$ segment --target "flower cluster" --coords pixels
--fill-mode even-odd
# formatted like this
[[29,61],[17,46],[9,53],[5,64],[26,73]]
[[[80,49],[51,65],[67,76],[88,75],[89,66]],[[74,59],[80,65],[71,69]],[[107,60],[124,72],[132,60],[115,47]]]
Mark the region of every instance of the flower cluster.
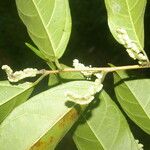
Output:
[[[67,99],[70,101],[72,101],[78,104],[82,105],[86,105],[90,103],[94,98],[94,95],[102,90],[103,86],[102,81],[103,74],[101,73],[95,73],[82,71],[82,73],[87,77],[88,75],[88,77],[92,75],[93,74],[96,78],[94,83],[92,83],[94,84],[90,86],[87,92],[87,94],[83,95],[77,94],[70,91],[66,91],[65,96],[66,94]],[[81,69],[90,68],[83,65],[84,64],[79,63],[79,60],[75,59],[73,62],[73,66],[77,69]]]
[[72,101],[78,104],[82,105],[86,105],[90,103],[94,98],[94,95],[99,92],[100,92],[103,87],[103,83],[102,85],[99,79],[96,79],[93,85],[90,87],[89,88],[87,92],[87,94],[83,95],[77,94],[70,91],[66,91],[65,96],[66,94],[67,99],[70,101]]
[[[90,66],[85,66],[84,64],[80,63],[78,59],[74,59],[73,62],[73,67],[76,69],[82,70],[92,68],[91,64]],[[90,79],[91,75],[92,77],[93,72],[89,71],[81,71],[82,74],[86,77],[88,78],[86,79]]]
[[28,68],[21,71],[12,72],[14,71],[7,65],[3,65],[2,67],[3,71],[4,69],[7,75],[8,80],[11,82],[17,82],[25,78],[30,77],[35,77],[38,73],[39,75],[39,71],[35,68]]
[[143,144],[139,143],[139,140],[135,140],[136,144],[137,142],[138,148],[140,150],[144,150],[143,147],[144,147]]
[[118,35],[118,37],[120,41],[124,46],[125,47],[127,52],[128,52],[129,56],[135,60],[136,60],[136,59],[140,61],[138,62],[145,61],[147,60],[147,58],[142,52],[142,50],[140,50],[136,43],[137,42],[135,42],[129,38],[128,34],[127,34],[126,30],[125,30],[121,28],[117,29],[116,31]]

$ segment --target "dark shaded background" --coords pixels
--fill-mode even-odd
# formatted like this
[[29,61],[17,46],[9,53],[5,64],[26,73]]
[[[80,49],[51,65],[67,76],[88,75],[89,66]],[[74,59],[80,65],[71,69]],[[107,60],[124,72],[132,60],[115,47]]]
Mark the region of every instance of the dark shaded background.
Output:
[[[91,64],[93,66],[107,66],[107,63],[111,63],[116,65],[120,65],[135,64],[136,62],[132,61],[128,56],[123,47],[116,42],[112,36],[108,28],[107,22],[107,18],[105,6],[103,0],[70,0],[70,4],[73,23],[72,32],[69,44],[65,53],[63,57],[60,61],[63,63],[71,66],[73,58],[78,58],[82,62],[87,65]],[[17,12],[14,0],[0,0],[0,66],[7,64],[11,66],[16,70],[21,69],[28,67],[47,68],[43,61],[40,59],[31,51],[24,45],[24,42],[32,43],[26,31],[25,27],[19,18]],[[150,150],[150,136],[145,133],[140,129],[132,122],[127,118],[133,132],[136,138],[140,140],[145,146],[145,150]],[[147,9],[150,7],[150,3],[148,3],[145,18],[145,49],[149,57],[150,55],[150,50],[149,52],[150,42],[150,27],[149,29],[150,11]],[[71,150],[76,149],[72,141],[69,133],[59,145],[57,149],[62,150]],[[116,102],[113,87],[113,80],[111,75],[106,78],[104,86],[107,91]],[[149,71],[141,70],[136,72],[136,74],[149,77]],[[4,72],[0,71],[1,77],[0,75],[1,80],[5,79]],[[63,144],[63,148],[61,147]]]

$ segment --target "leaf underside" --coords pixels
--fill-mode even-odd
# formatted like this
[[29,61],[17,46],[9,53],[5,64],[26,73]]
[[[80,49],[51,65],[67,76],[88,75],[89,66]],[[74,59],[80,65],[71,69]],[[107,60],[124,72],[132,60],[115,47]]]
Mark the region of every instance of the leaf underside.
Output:
[[7,81],[0,81],[0,123],[4,120],[7,115],[17,106],[26,101],[32,92],[33,90],[33,84],[29,83],[26,83],[18,85],[12,85]]
[[118,109],[116,105],[107,94],[104,90],[100,94],[99,100],[97,100],[99,104],[96,108],[92,109],[92,110],[89,108],[91,115],[91,116],[87,113],[82,116],[81,121],[76,130],[74,134],[74,140],[79,150],[89,150],[93,149],[98,150],[138,150],[137,148],[137,144],[136,144],[132,134],[126,121],[120,110]]
[[129,38],[136,43],[139,49],[145,54],[144,49],[143,51],[144,45],[144,16],[146,4],[146,0],[105,0],[108,16],[108,23],[110,30],[114,37],[118,42],[122,44],[119,38],[118,38],[116,30],[120,28],[121,28],[127,31]]
[[89,92],[89,88],[95,84],[89,81],[73,81],[50,89],[35,96],[13,110],[11,114],[4,120],[0,127],[0,149],[5,150],[19,150],[25,150],[30,149],[35,150],[39,149],[41,150],[54,149],[57,144],[71,127],[73,123],[77,120],[81,110],[79,106],[78,110],[75,106],[67,103],[68,99],[66,97],[66,92],[72,92],[83,96]]
[[131,119],[142,129],[149,134],[150,134],[150,94],[149,96],[150,91],[149,86],[150,88],[150,79],[132,79],[124,72],[118,72],[114,74],[115,90],[116,95],[119,102],[124,110]]
[[70,36],[71,30],[71,22],[70,11],[69,7],[68,0],[30,0],[26,1],[20,0],[16,0],[16,3],[19,14],[20,17],[27,28],[29,34],[31,38],[34,42],[37,47],[42,51],[49,60],[53,61],[56,59],[60,58],[63,54],[65,50]]

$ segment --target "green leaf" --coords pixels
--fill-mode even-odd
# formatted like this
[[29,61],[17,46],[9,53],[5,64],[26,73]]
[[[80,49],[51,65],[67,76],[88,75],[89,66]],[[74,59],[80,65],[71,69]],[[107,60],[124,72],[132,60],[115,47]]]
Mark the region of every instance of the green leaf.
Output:
[[150,134],[150,93],[149,95],[150,89],[150,79],[135,79],[129,78],[129,76],[124,72],[118,71],[120,72],[118,72],[114,74],[115,90],[116,95],[119,102],[124,110],[131,119],[142,129],[149,134]]
[[33,84],[29,83],[26,83],[18,85],[12,85],[7,81],[0,81],[0,123],[4,120],[11,111],[17,106],[26,101],[32,92],[33,90]]
[[51,87],[57,85],[60,83],[60,78],[58,74],[51,74],[49,75],[48,86]]
[[35,48],[35,47],[28,43],[25,43],[25,45],[31,49],[37,56],[44,60],[47,60],[44,55],[45,54],[41,54],[43,53],[39,50]]
[[26,26],[29,34],[31,38],[34,42],[35,44],[38,48],[40,50],[44,53],[46,57],[48,57],[50,61],[54,61],[56,59],[60,58],[63,54],[65,50],[70,36],[71,30],[71,22],[70,11],[69,7],[68,0],[28,0],[29,1],[16,0],[16,3],[19,14],[20,17]]
[[[63,72],[65,73],[60,73],[60,77],[63,79],[68,80],[82,80],[86,78],[79,72]],[[61,68],[63,69],[68,68],[72,68],[66,65],[62,64],[61,64]]]
[[85,96],[89,90],[90,86],[92,86],[95,84],[93,82],[85,81],[73,81],[56,87],[48,90],[37,95],[33,97],[18,107],[14,109],[14,110],[3,122],[0,127],[0,149],[5,150],[11,149],[12,150],[25,150],[29,149],[36,150],[38,149],[43,150],[54,149],[56,145],[62,138],[71,127],[72,125],[77,119],[80,113],[80,106],[77,110],[77,105],[73,107],[66,103],[68,100],[66,96],[66,92],[72,92],[81,96]]
[[146,0],[109,0],[105,0],[108,16],[108,24],[111,31],[111,32],[117,41],[122,44],[120,39],[118,38],[117,33],[117,29],[121,28],[127,31],[127,33],[130,39],[135,42],[140,50],[146,55],[143,49],[144,45],[144,16],[146,4]]
[[74,140],[79,150],[130,150],[138,150],[137,145],[130,130],[126,120],[119,109],[118,108],[105,91],[101,91],[99,98],[101,100],[97,100],[98,106],[94,109],[89,108],[90,111],[91,109],[91,116],[89,115],[89,111],[82,116],[81,121],[76,130],[74,134]]
[[[76,80],[82,80],[86,78],[79,72],[62,72],[64,73],[59,73],[59,75],[57,74],[51,74],[49,77],[48,84],[50,87],[58,84],[61,82],[65,81]],[[60,64],[60,67],[63,69],[68,68],[72,68],[67,66],[68,65]]]

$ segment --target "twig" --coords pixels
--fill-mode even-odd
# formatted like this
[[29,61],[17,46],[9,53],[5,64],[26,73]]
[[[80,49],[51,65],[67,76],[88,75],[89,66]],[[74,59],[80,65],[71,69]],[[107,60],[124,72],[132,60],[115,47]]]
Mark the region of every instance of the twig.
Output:
[[[6,72],[8,80],[11,82],[17,82],[25,78],[30,77],[35,77],[37,75],[42,75],[37,82],[38,82],[44,78],[46,76],[50,74],[55,74],[69,72],[80,72],[87,77],[91,76],[92,74],[103,73],[103,80],[107,73],[111,72],[124,70],[139,69],[150,68],[150,64],[148,63],[144,65],[132,65],[128,66],[110,67],[102,67],[98,68],[94,67],[85,67],[84,64],[82,69],[82,64],[79,63],[79,69],[77,68],[70,68],[54,70],[49,70],[41,69],[43,70],[38,70],[35,68],[27,68],[23,70],[14,72],[13,71],[9,66],[5,65],[2,66],[2,69]],[[36,82],[35,83],[36,85]]]
[[42,73],[51,74],[63,73],[68,72],[79,72],[83,71],[82,72],[84,71],[96,73],[98,72],[102,72],[102,71],[106,73],[118,71],[125,70],[142,69],[146,68],[150,68],[150,67],[149,63],[148,65],[142,65],[144,66],[140,65],[133,65],[127,66],[111,67],[98,67],[88,68],[82,69],[68,68],[61,70],[42,70]]

